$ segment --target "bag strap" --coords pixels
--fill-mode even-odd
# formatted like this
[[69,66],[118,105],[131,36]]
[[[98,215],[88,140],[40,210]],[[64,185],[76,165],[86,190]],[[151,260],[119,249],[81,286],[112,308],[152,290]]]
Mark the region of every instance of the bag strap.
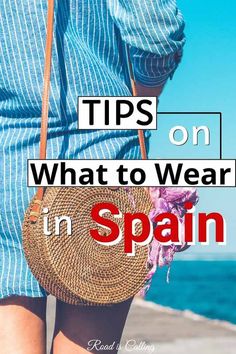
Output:
[[[131,60],[129,48],[128,47],[127,52],[128,62],[130,75],[132,92],[133,96],[138,96],[137,92],[136,83],[134,78],[134,74]],[[143,131],[139,129],[138,132],[139,143],[141,152],[141,156],[143,160],[146,160],[147,158],[147,153],[146,148],[145,139]]]
[[[42,101],[41,123],[40,142],[40,150],[39,159],[46,159],[47,138],[48,126],[49,99],[50,87],[51,66],[52,56],[53,31],[54,19],[54,0],[48,0],[47,22],[46,35],[45,59],[44,66],[43,88]],[[40,206],[42,202],[44,193],[44,187],[38,187],[36,197],[32,206],[30,214],[30,222],[36,222],[38,217],[40,214]],[[147,155],[143,130],[138,130],[138,136],[142,159],[147,159]],[[137,96],[137,91],[133,73],[132,66],[128,50],[128,58],[131,80],[132,92],[133,96]]]

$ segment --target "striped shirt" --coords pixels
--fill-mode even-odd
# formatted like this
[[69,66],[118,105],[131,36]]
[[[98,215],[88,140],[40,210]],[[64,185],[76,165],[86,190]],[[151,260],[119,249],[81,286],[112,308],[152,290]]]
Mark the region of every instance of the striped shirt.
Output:
[[[136,80],[147,86],[156,86],[164,84],[173,74],[180,60],[185,39],[183,34],[184,22],[174,0],[57,0],[55,4],[55,19],[53,50],[47,158],[122,158],[133,159],[141,157],[135,131],[108,130],[104,131],[77,131],[77,96],[123,96],[130,95],[130,83],[126,49],[129,48],[132,63]],[[43,74],[47,0],[0,0],[0,189],[1,200],[0,217],[0,298],[12,295],[45,296],[45,291],[41,288],[29,269],[24,256],[22,246],[21,226],[25,209],[36,190],[27,187],[27,158],[38,158],[40,130],[41,101]]]

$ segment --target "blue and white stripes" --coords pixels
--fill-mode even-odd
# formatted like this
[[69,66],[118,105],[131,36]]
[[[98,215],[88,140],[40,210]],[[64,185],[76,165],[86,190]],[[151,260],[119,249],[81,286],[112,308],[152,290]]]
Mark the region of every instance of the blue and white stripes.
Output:
[[[54,37],[49,122],[48,149],[48,158],[122,158],[133,159],[141,157],[135,131],[77,131],[77,96],[108,95],[120,96],[130,95],[130,85],[126,60],[125,41],[130,47],[136,78],[146,85],[159,85],[165,82],[175,69],[178,63],[184,41],[183,30],[183,20],[173,0],[119,0],[57,0],[55,6],[55,33]],[[38,158],[44,54],[47,0],[0,0],[0,184],[1,205],[0,212],[0,298],[12,295],[45,296],[45,293],[31,273],[26,263],[22,249],[21,226],[25,209],[36,190],[27,188],[26,172],[27,158]]]
[[156,86],[164,84],[169,77],[173,74],[179,62],[182,55],[182,49],[185,42],[184,31],[184,23],[182,15],[178,9],[175,0],[128,0],[108,0],[110,12],[121,33],[122,39],[130,46],[131,56],[133,63],[136,80],[147,86]]

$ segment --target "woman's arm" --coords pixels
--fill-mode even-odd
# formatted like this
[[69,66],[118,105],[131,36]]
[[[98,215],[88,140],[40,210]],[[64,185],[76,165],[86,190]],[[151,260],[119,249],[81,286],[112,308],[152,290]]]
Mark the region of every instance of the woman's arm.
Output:
[[171,78],[181,59],[183,46],[185,42],[184,29],[184,23],[182,15],[178,9],[175,0],[107,0],[111,14],[120,31],[122,39],[129,45],[131,59],[133,66],[135,78],[140,85],[140,89],[145,93],[145,88],[152,87],[151,91],[146,89],[147,93],[153,92],[160,93],[168,78]]

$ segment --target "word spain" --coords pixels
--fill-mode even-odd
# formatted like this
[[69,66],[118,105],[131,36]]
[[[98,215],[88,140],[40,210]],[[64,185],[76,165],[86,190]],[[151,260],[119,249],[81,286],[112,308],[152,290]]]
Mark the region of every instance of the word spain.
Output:
[[[139,212],[122,214],[116,206],[111,203],[96,203],[91,210],[91,218],[99,226],[99,230],[95,228],[88,231],[88,236],[92,237],[97,242],[107,246],[111,246],[117,244],[124,238],[124,252],[131,256],[135,254],[135,245],[140,245],[144,246],[150,243],[154,237],[156,240],[165,245],[173,244],[180,245],[182,241],[190,245],[194,245],[197,241],[203,244],[209,244],[210,224],[213,223],[215,232],[215,241],[222,246],[226,243],[226,225],[225,220],[222,215],[216,212],[212,212],[208,214],[204,213],[199,213],[197,218],[194,214],[194,208],[192,202],[186,202],[184,206],[186,213],[182,224],[175,214],[167,212],[159,214],[155,217],[155,226],[153,230],[152,222],[146,214]],[[71,237],[80,235],[73,235],[73,220],[67,216],[59,216],[49,222],[49,215],[50,211],[45,207],[43,210],[43,231],[45,235],[49,237],[53,232],[56,236],[60,236],[61,227],[66,225],[67,231],[67,235]],[[116,218],[123,218],[124,231],[122,235],[120,228],[116,222]],[[141,232],[137,235],[135,232],[135,225],[141,222]],[[113,219],[105,217],[104,213],[112,213]],[[196,223],[198,227],[198,240],[196,240],[195,229]],[[102,227],[106,234],[100,230]]]
[[183,187],[188,186],[213,187],[231,187],[235,186],[235,160],[28,160],[28,186],[76,186],[81,187],[86,186],[91,187],[108,186],[142,186],[146,187],[157,186],[179,186]]

